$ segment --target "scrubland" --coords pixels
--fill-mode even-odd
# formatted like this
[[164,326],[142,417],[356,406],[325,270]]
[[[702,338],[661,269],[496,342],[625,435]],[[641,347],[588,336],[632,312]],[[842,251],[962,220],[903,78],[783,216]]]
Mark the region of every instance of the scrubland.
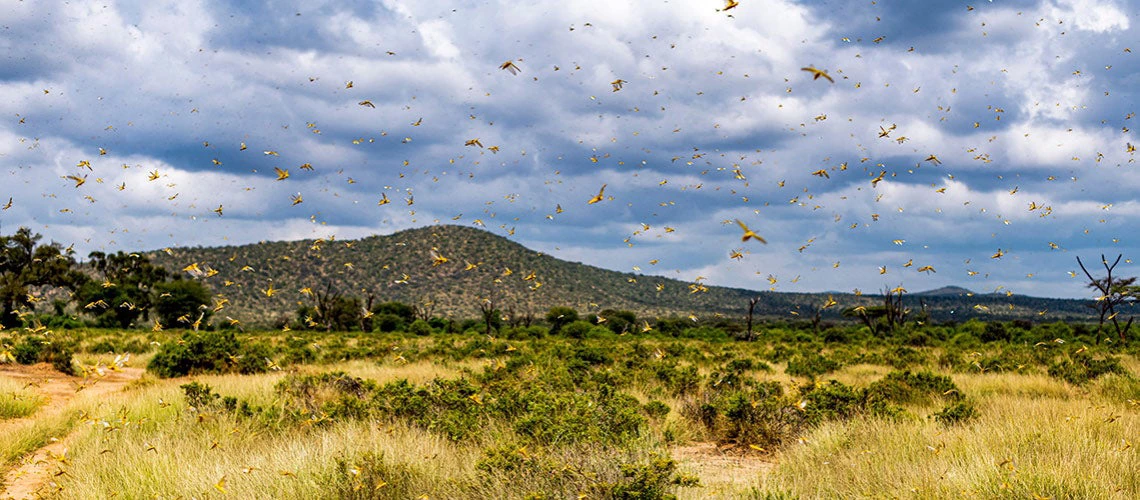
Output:
[[[43,365],[62,362],[22,350],[23,364],[0,365],[0,450],[6,489],[59,498],[667,498],[1140,498],[1140,467],[1133,441],[1140,433],[1140,365],[1134,347],[1106,342],[1060,324],[1008,328],[1002,338],[983,342],[969,325],[939,326],[880,339],[857,327],[770,324],[750,343],[706,328],[675,336],[654,332],[619,335],[598,327],[571,338],[533,328],[505,329],[492,337],[479,333],[377,334],[286,331],[228,332],[76,330],[53,333],[57,351],[71,353],[72,377]],[[72,394],[44,395],[41,386],[70,383]],[[27,343],[31,333],[8,333],[7,345]]]

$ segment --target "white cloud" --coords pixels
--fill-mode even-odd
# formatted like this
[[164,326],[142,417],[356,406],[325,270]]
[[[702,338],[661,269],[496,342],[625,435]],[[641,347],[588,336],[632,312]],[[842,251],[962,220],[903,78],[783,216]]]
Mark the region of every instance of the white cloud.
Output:
[[[877,289],[879,265],[900,266],[907,256],[936,266],[937,275],[905,274],[909,288],[980,281],[982,274],[964,279],[966,266],[990,274],[986,287],[1007,282],[1047,293],[1073,294],[1069,283],[1046,272],[1055,257],[1029,252],[1053,241],[1074,252],[1140,248],[1124,237],[1140,181],[1130,170],[1127,73],[1133,64],[1123,50],[1135,1],[1054,0],[962,10],[912,42],[888,4],[875,29],[892,34],[881,44],[818,2],[756,1],[722,13],[718,4],[590,1],[563,5],[392,1],[357,9],[331,4],[297,17],[298,8],[267,9],[260,20],[239,19],[206,4],[65,4],[36,10],[15,3],[7,22],[21,33],[5,40],[0,64],[0,154],[15,202],[4,222],[30,225],[89,248],[132,248],[387,232],[438,221],[468,224],[482,218],[487,228],[558,254],[624,271],[634,266],[686,279],[705,274],[712,283],[765,288],[767,273],[779,274],[781,290]],[[769,246],[741,245],[733,219],[745,219],[770,238]],[[1018,258],[991,269],[977,265],[1001,246]],[[806,65],[827,69],[837,83],[810,79]],[[603,183],[615,200],[586,206]],[[508,58],[524,69],[518,76],[497,69]],[[89,181],[79,189],[61,176],[86,173]],[[292,170],[288,181],[274,182],[274,165]],[[1030,203],[1053,208],[1048,218],[1028,209]],[[473,137],[500,151],[463,146]],[[92,161],[94,172],[75,167],[83,158]],[[306,201],[293,207],[289,198],[300,191]],[[733,248],[744,250],[743,260],[727,258]],[[375,206],[383,191],[394,203]],[[618,93],[609,82],[627,81]],[[415,206],[402,202],[411,189]],[[157,168],[162,179],[145,180]]]

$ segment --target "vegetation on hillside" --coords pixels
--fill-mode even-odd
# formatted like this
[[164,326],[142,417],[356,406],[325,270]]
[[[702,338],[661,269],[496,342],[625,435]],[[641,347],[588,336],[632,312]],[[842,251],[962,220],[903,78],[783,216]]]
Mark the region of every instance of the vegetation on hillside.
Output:
[[[617,272],[566,261],[528,249],[508,239],[477,228],[442,224],[350,241],[312,240],[210,248],[180,248],[148,254],[152,260],[172,270],[191,268],[186,274],[205,281],[227,302],[228,314],[252,326],[282,326],[299,306],[315,306],[318,291],[356,300],[363,305],[394,301],[412,305],[432,314],[454,317],[477,317],[489,300],[504,315],[524,322],[538,317],[554,306],[566,306],[590,315],[606,308],[632,311],[641,316],[721,316],[735,320],[744,316],[751,298],[756,300],[756,316],[765,318],[812,317],[829,294],[761,292],[712,286],[699,279],[689,282],[649,275]],[[1048,320],[1089,319],[1092,312],[1083,301],[962,292],[916,296],[907,307],[938,320],[1038,318]],[[879,305],[882,296],[871,294],[833,294],[840,307],[822,311],[823,318],[836,318],[844,308]],[[757,288],[768,284],[758,276]]]

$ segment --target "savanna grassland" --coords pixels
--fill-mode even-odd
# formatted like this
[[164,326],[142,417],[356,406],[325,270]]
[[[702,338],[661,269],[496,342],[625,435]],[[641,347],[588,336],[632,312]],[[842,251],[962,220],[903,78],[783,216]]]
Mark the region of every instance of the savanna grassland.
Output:
[[494,333],[425,331],[388,333],[281,331],[8,330],[0,336],[11,359],[0,367],[0,451],[7,494],[56,498],[664,498],[964,497],[969,498],[1134,498],[1140,495],[1140,463],[1133,442],[1140,433],[1140,365],[1134,348],[1097,340],[1084,325],[970,322],[943,326],[918,325],[884,337],[851,325],[763,324],[755,341],[740,341],[711,326],[618,335],[603,325],[580,321],[564,325],[504,328]]

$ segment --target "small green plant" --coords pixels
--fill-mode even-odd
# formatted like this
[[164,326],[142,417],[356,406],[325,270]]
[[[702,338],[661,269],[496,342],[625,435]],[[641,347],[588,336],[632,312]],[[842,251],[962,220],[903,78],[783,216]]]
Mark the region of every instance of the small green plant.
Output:
[[211,386],[194,381],[180,386],[183,391],[184,397],[187,405],[197,408],[200,410],[216,406],[221,399],[220,395],[214,392]]

